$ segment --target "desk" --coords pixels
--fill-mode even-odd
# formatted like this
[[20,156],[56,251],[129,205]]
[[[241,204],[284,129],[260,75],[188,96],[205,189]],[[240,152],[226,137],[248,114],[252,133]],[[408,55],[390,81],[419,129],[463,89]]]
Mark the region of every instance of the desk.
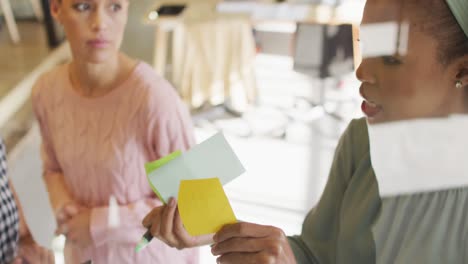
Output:
[[[308,24],[329,24],[333,25],[346,24],[351,24],[353,28],[353,40],[359,39],[359,27],[362,17],[365,1],[361,0],[354,0],[335,6],[320,4],[297,4],[283,3],[279,4],[237,1],[221,2],[216,6],[219,13],[242,13],[250,16],[254,28],[261,31],[284,32],[285,30],[289,33],[295,33],[297,23]],[[361,61],[361,54],[358,43],[355,41],[353,46],[355,58],[355,67],[357,68]]]
[[[274,4],[238,1],[221,2],[216,0],[212,0],[209,4],[211,9],[215,9],[220,14],[243,14],[250,17],[252,25],[255,29],[278,28],[295,28],[296,23],[342,24],[352,24],[356,40],[359,30],[359,25],[362,18],[362,11],[364,7],[364,1],[358,0],[337,6],[321,5],[293,4]],[[168,32],[172,30],[183,21],[182,16],[176,17],[163,17],[152,20],[150,14],[151,10],[155,10],[160,3],[146,13],[144,21],[148,24],[152,24],[156,26],[155,35],[155,52],[153,62],[156,70],[160,73],[165,72],[165,65],[167,61],[167,52]],[[173,3],[190,3],[190,0],[174,0],[165,2]],[[360,54],[359,49],[355,49],[355,54]],[[358,58],[357,62],[361,61]]]
[[[353,64],[356,69],[359,65],[362,57],[357,39],[359,39],[359,27],[365,3],[363,0],[351,0],[339,5],[307,4],[292,4],[288,3],[274,4],[242,1],[234,2],[230,1],[217,4],[217,11],[224,13],[242,13],[250,15],[253,27],[260,31],[276,32],[294,34],[296,45],[289,50],[296,50],[289,55],[294,56],[295,70],[322,80],[320,87],[320,98],[316,103],[305,98],[312,106],[321,108],[323,113],[330,114],[335,117],[340,117],[325,110],[326,90],[324,79],[331,78],[338,80],[343,73],[347,71],[352,72]],[[342,28],[346,28],[344,36],[338,38],[341,44],[342,38],[346,38],[347,47],[339,47],[333,44],[335,38],[328,38],[335,29],[343,33]],[[311,28],[319,28],[320,40],[313,35],[300,41],[300,36],[304,36],[304,31],[297,30],[303,28],[299,25]],[[300,65],[299,60],[315,54],[321,54],[313,63]],[[351,50],[353,57],[348,60],[340,60],[339,57],[348,58]],[[336,55],[337,63],[330,67]],[[333,42],[326,43],[322,40],[328,41],[333,39]],[[295,66],[306,66],[301,69]],[[336,51],[335,55],[329,56],[334,53],[330,51]],[[327,25],[326,28],[320,25]],[[334,27],[337,25],[345,26]]]
[[[159,17],[153,20],[149,19],[154,15],[148,14],[147,23],[155,25],[155,51],[153,61],[154,67],[158,73],[166,77],[177,89],[183,100],[193,108],[198,108],[207,103],[211,105],[228,104],[231,109],[240,112],[244,111],[249,103],[253,102],[256,98],[256,86],[254,74],[255,44],[249,18],[243,15],[219,14],[215,12],[215,4],[199,3],[194,4],[188,6],[182,15],[177,17]],[[170,58],[173,66],[169,72],[167,68],[168,57]],[[170,40],[170,32],[172,32],[172,37]]]
[[[229,83],[231,78],[250,72],[238,78],[253,87],[254,83],[253,70],[253,62],[255,55],[255,47],[251,32],[252,28],[264,28],[272,23],[294,24],[301,23],[342,24],[353,24],[354,39],[358,38],[358,25],[361,19],[363,4],[348,4],[335,7],[323,5],[274,4],[238,2],[219,2],[215,0],[202,4],[197,4],[193,1],[177,1],[173,0],[168,3],[187,3],[187,8],[181,15],[174,17],[159,17],[151,12],[159,7],[161,3],[149,10],[145,17],[146,23],[155,25],[155,49],[153,63],[155,70],[162,75],[166,77],[168,56],[172,58],[173,65],[171,75],[168,79],[176,86],[184,100],[194,107],[202,106],[209,96],[212,104],[223,100],[209,95],[213,91],[219,91],[224,88],[224,96],[232,96]],[[256,99],[256,88],[248,88],[243,91],[250,102]],[[233,59],[232,52],[237,52],[242,61],[232,62],[228,59],[218,59],[225,53]],[[360,61],[360,53],[357,45],[353,45],[356,68]],[[238,20],[238,24],[243,32],[237,32],[234,25],[228,21],[236,17],[244,17]],[[237,50],[223,50],[215,45],[227,48],[232,41],[237,41]],[[226,64],[233,63],[236,73],[221,73],[220,68],[226,71],[232,70]],[[173,32],[172,56],[169,52],[169,32]],[[230,30],[239,34],[237,38],[233,38],[228,34],[222,33],[222,30]],[[223,35],[224,41],[219,41],[214,35]],[[213,53],[217,53],[218,58],[209,57]],[[221,29],[220,24],[224,24],[225,28]],[[352,8],[356,12],[349,12]],[[187,42],[192,44],[187,46]]]
[[332,24],[359,24],[362,17],[362,12],[365,2],[361,0],[355,0],[353,1],[335,6],[320,4],[294,4],[284,3],[278,4],[251,2],[237,1],[221,2],[217,4],[217,11],[221,13],[238,13],[248,14],[255,23],[260,23],[264,21],[274,21],[311,23]]
[[[150,8],[146,14],[144,14],[143,20],[144,24],[155,25],[155,51],[153,57],[153,66],[158,73],[162,75],[165,75],[168,56],[168,45],[170,32],[179,26],[183,24],[187,16],[198,16],[201,12],[206,13],[206,17],[212,17],[217,4],[220,0],[206,0],[200,4],[200,0],[166,0],[162,1],[156,0],[155,5]],[[157,10],[160,6],[169,4],[180,5],[185,5],[189,6],[179,16],[160,16],[153,10]]]

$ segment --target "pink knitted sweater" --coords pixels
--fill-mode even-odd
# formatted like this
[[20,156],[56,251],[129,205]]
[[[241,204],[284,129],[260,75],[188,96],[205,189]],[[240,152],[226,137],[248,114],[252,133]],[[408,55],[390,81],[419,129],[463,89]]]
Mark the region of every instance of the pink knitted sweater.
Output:
[[[127,80],[104,96],[96,98],[85,98],[74,92],[69,78],[68,69],[69,65],[62,65],[43,75],[37,82],[34,88],[32,97],[34,110],[40,125],[42,137],[42,153],[44,177],[56,177],[63,174],[67,187],[76,201],[92,209],[91,230],[93,245],[86,249],[80,249],[67,242],[65,256],[67,263],[81,263],[89,259],[96,263],[198,263],[198,252],[192,249],[180,251],[167,247],[155,238],[144,251],[135,254],[134,247],[146,230],[141,225],[142,218],[155,206],[161,204],[152,192],[147,182],[144,167],[146,162],[158,159],[176,150],[186,150],[194,144],[193,129],[189,113],[170,84],[155,73],[149,65],[140,62]],[[108,224],[108,203],[111,195],[115,196],[119,204],[120,226],[116,229],[109,229]]]

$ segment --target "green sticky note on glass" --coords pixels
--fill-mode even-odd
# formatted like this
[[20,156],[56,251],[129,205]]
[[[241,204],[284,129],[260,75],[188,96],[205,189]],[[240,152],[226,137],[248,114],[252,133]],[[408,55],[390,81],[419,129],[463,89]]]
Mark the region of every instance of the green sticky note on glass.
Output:
[[215,233],[223,226],[227,224],[236,223],[237,221],[228,199],[220,182],[219,178],[210,178],[206,179],[184,180],[180,182],[178,198],[178,209],[184,226],[189,234],[193,236]]
[[[181,155],[183,153],[180,151],[176,151],[158,160],[148,163],[145,164],[145,168],[147,176],[148,177],[149,177],[150,173],[158,169],[164,165],[175,159]],[[163,203],[168,203],[163,198],[159,192],[148,178],[149,183],[152,189]]]

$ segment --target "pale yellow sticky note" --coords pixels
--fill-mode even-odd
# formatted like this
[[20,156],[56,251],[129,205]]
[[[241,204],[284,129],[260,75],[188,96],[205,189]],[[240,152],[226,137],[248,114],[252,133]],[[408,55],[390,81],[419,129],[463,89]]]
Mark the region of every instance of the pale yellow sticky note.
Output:
[[188,233],[193,236],[215,233],[224,225],[237,222],[236,218],[226,195],[218,178],[207,178],[209,179],[182,180],[180,183],[178,198],[178,207],[181,219]]

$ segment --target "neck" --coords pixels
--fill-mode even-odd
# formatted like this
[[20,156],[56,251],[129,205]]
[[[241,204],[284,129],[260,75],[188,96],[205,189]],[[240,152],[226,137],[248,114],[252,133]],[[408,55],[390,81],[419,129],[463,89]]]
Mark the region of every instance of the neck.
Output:
[[451,103],[452,107],[451,111],[452,113],[463,114],[468,114],[468,90],[467,88],[463,88],[455,91],[457,91],[456,98],[457,96],[457,100],[453,103]]
[[463,109],[463,113],[468,114],[468,88],[464,87],[466,88],[462,88],[463,90],[463,97],[462,95],[463,100],[463,104],[461,108]]
[[79,93],[87,97],[96,97],[105,94],[114,88],[121,81],[122,77],[129,69],[132,60],[121,54],[117,54],[114,58],[110,59],[103,63],[96,64],[75,60],[70,64],[70,76],[74,89]]

